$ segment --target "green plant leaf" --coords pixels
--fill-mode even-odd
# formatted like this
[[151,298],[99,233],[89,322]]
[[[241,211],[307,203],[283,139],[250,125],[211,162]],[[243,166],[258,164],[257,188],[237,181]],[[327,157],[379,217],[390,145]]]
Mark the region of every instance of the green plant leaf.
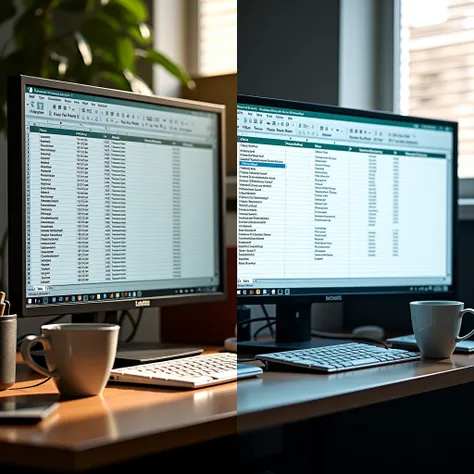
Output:
[[148,17],[148,10],[143,0],[110,0],[109,5],[116,4],[120,6],[134,16],[136,22],[138,23],[146,21]]
[[117,70],[122,70],[126,68],[132,70],[134,69],[135,59],[135,54],[134,45],[131,39],[125,36],[122,28],[118,21],[101,12],[88,19],[81,28],[81,32],[89,43],[94,54],[101,55],[107,62],[114,61],[117,63]]
[[14,16],[16,12],[15,1],[13,0],[0,0],[0,23],[2,23],[8,20]]
[[126,27],[128,35],[136,41],[139,45],[147,46],[151,44],[152,38],[150,29],[146,23],[141,23],[137,25],[133,24]]
[[80,32],[75,32],[74,36],[77,42],[77,47],[81,55],[84,65],[88,66],[92,63],[93,57],[91,49],[88,42]]
[[151,48],[147,50],[139,49],[135,50],[136,55],[145,59],[153,64],[158,64],[165,68],[168,72],[178,79],[190,89],[195,89],[195,84],[194,82],[184,68],[172,61],[166,56],[160,52]]
[[119,37],[116,42],[117,50],[117,58],[119,65],[121,69],[134,69],[135,57],[135,49],[132,41],[128,38],[123,37]]
[[97,47],[94,51],[94,58],[96,58],[102,62],[100,63],[105,63],[108,65],[112,65],[116,71],[120,71],[120,68],[118,66],[117,61],[115,56],[115,52],[111,52],[108,50],[101,49]]
[[99,80],[101,79],[115,87],[122,90],[131,90],[130,84],[123,74],[124,73],[120,73],[109,71],[101,71],[98,75]]
[[117,40],[122,36],[122,28],[117,20],[101,12],[94,15],[87,19],[80,29],[81,32],[90,45],[92,50],[94,51],[98,49],[106,51],[116,58],[118,49]]
[[145,95],[152,95],[153,92],[143,79],[129,70],[125,69],[123,72],[124,77],[126,78],[130,85],[131,91]]
[[102,9],[102,13],[115,20],[121,25],[127,27],[131,25],[137,25],[137,21],[135,16],[126,9],[120,5],[115,3],[109,3],[104,7]]

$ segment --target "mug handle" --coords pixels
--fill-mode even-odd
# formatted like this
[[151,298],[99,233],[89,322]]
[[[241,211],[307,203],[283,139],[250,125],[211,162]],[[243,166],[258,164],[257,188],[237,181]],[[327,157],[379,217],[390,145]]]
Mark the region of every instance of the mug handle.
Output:
[[51,344],[49,338],[43,336],[29,335],[25,337],[20,349],[21,354],[23,359],[27,364],[31,368],[37,372],[47,377],[57,377],[57,371],[51,371],[34,361],[31,355],[31,346],[36,343],[40,343],[43,347],[44,350],[51,350]]
[[[470,337],[474,335],[474,329],[467,334],[463,336],[456,336],[456,342],[459,342],[469,338]],[[474,315],[474,309],[468,308],[466,309],[465,309],[459,313],[459,318],[462,318],[466,313],[470,313]]]

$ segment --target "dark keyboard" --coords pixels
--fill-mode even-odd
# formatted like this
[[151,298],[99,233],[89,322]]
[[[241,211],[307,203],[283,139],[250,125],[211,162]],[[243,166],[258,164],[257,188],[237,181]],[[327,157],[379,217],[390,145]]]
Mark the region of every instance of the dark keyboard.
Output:
[[270,370],[275,365],[293,366],[318,372],[330,373],[391,364],[413,361],[421,358],[420,354],[406,350],[400,349],[388,349],[370,344],[360,343],[347,343],[300,350],[288,351],[258,355],[257,359],[267,362]]

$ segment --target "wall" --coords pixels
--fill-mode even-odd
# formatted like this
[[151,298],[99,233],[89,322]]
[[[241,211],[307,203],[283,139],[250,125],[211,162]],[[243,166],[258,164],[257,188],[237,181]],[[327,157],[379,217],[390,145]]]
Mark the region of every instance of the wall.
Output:
[[298,0],[296,8],[294,2],[286,0],[238,0],[238,93],[333,104],[338,104],[339,60],[339,0]]
[[[187,0],[147,0],[147,4],[152,14],[154,28],[153,35],[154,47],[178,63],[184,65],[186,60],[186,23],[187,19],[186,10],[186,6]],[[178,80],[161,67],[155,65],[153,73],[153,87],[154,93],[159,95],[175,97],[180,95],[181,86]]]

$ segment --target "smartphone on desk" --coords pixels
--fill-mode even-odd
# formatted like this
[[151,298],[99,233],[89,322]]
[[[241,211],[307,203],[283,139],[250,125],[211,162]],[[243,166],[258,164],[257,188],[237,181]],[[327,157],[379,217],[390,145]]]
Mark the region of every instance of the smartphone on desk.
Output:
[[10,396],[0,398],[0,425],[13,424],[35,424],[46,419],[55,412],[59,407],[59,403],[56,396],[51,397],[43,395],[34,395]]
[[[410,335],[395,337],[387,339],[386,342],[390,344],[395,348],[402,349],[413,350],[418,351],[418,348],[414,334],[410,334]],[[456,344],[454,352],[457,353],[463,353],[465,354],[474,353],[474,340],[464,340]]]

